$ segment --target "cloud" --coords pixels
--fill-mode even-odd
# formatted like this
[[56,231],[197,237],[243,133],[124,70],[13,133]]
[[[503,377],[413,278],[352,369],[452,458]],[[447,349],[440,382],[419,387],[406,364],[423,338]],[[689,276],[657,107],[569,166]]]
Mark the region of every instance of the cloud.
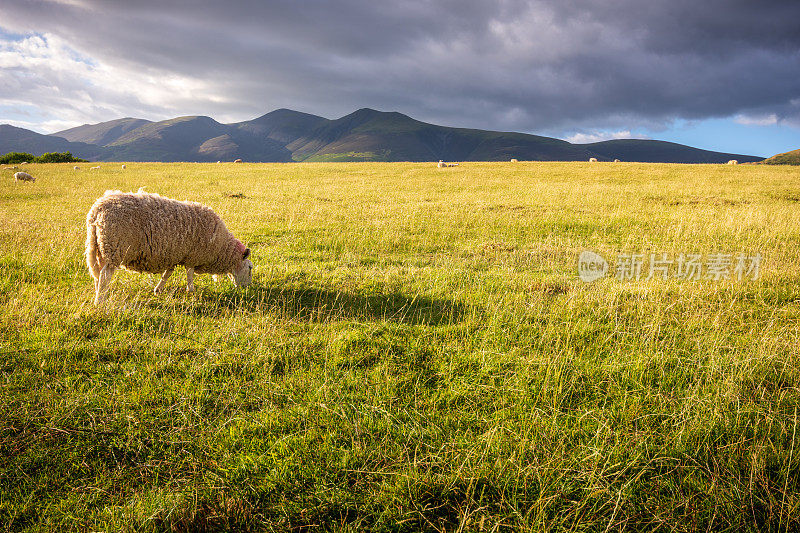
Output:
[[185,114],[209,114],[221,121],[245,120],[282,106],[335,118],[363,106],[400,111],[420,119],[450,125],[533,132],[593,132],[665,128],[677,120],[775,115],[782,124],[798,124],[800,88],[800,38],[795,24],[800,11],[795,1],[705,0],[654,0],[645,6],[637,0],[411,0],[389,4],[357,0],[262,1],[95,0],[6,0],[0,7],[0,21],[9,21],[17,37],[0,39],[7,60],[16,64],[0,83],[0,104],[35,103],[50,120],[97,121],[129,115],[155,119]]
[[163,70],[142,68],[135,70],[127,65],[116,65],[92,58],[76,51],[62,38],[53,34],[30,34],[18,39],[0,43],[0,68],[7,74],[0,78],[0,109],[18,116],[40,116],[38,121],[11,119],[5,122],[46,130],[77,125],[89,121],[125,116],[130,112],[163,118],[173,116],[174,110],[195,107],[224,107],[226,100],[224,95],[210,92],[205,81]]
[[649,137],[642,135],[632,135],[630,130],[613,132],[607,131],[595,131],[591,133],[576,133],[564,138],[569,142],[575,144],[584,144],[616,139],[629,139],[633,138],[640,139],[645,139]]
[[767,115],[737,115],[734,119],[736,123],[744,125],[766,126],[778,124],[778,117],[776,113],[772,113]]

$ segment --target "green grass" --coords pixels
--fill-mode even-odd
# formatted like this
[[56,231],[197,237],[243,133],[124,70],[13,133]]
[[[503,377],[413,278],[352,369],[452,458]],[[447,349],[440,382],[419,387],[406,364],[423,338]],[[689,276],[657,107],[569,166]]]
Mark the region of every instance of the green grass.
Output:
[[[36,184],[15,184],[4,171],[0,189],[0,527],[10,531],[423,530],[656,531],[792,531],[800,528],[800,436],[797,431],[800,396],[800,184],[790,168],[769,166],[553,163],[468,163],[442,170],[429,163],[165,164],[103,164],[100,171],[72,171],[72,165],[29,165]],[[182,270],[174,275],[164,295],[151,294],[158,276],[121,272],[114,277],[109,304],[94,308],[92,283],[82,258],[86,211],[105,189],[136,190],[141,186],[172,198],[197,200],[213,207],[253,252],[254,282],[244,291],[200,275],[195,294],[185,294]],[[587,248],[612,259],[617,252],[760,252],[765,258],[757,281],[602,280],[586,285],[576,279],[577,255]]]

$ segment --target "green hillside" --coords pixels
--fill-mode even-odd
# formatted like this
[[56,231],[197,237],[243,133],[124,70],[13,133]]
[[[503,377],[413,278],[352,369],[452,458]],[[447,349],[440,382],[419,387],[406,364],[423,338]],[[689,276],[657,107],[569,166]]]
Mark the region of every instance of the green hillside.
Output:
[[[398,112],[386,112],[363,108],[335,120],[287,109],[278,109],[252,120],[223,125],[207,116],[185,116],[157,122],[128,118],[74,128],[48,136],[18,132],[0,139],[0,150],[38,153],[45,151],[70,151],[78,157],[111,161],[186,161],[207,162],[240,158],[249,162],[330,161],[507,161],[511,159],[534,161],[586,161],[593,158],[603,161],[690,163],[723,163],[731,159],[747,162],[761,161],[759,157],[710,151],[662,141],[629,139],[585,144],[572,144],[563,140],[531,134],[448,127],[422,122]],[[77,146],[65,146],[71,140],[85,143]]]
[[674,163],[725,163],[733,158],[741,163],[760,161],[764,158],[738,154],[714,152],[666,141],[635,139],[617,139],[583,145],[589,150],[597,154],[601,160],[612,160],[617,159],[630,162],[661,162],[668,161]]
[[12,152],[26,152],[35,155],[40,155],[47,152],[63,152],[68,151],[77,157],[92,160],[102,160],[108,156],[108,151],[103,147],[96,145],[79,142],[71,142],[61,137],[40,134],[26,129],[0,123],[0,155]]
[[58,132],[56,135],[64,138],[72,142],[81,142],[103,146],[110,144],[128,132],[150,123],[148,120],[132,118],[125,118],[94,124],[85,124],[81,126]]
[[777,165],[800,165],[800,149],[795,150],[775,155],[763,161],[764,164]]

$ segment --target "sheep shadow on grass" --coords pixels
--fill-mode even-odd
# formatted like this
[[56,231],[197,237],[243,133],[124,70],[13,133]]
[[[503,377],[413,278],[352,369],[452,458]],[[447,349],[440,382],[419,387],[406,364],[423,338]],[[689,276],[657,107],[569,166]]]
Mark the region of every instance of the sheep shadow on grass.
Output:
[[465,305],[451,300],[409,295],[397,292],[362,294],[354,292],[313,287],[303,288],[261,284],[255,281],[246,289],[201,290],[196,294],[201,303],[193,312],[207,315],[240,311],[277,315],[283,318],[316,322],[359,319],[368,320],[382,320],[408,324],[442,325],[462,321],[468,309]]

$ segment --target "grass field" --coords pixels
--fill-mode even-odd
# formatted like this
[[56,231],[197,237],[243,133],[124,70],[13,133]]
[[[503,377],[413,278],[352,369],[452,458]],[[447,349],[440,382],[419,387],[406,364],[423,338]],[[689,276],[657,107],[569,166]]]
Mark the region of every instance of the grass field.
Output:
[[[7,170],[0,184],[0,528],[11,531],[221,531],[225,530],[532,531],[797,531],[800,527],[800,174],[796,168],[761,166],[480,162],[439,170],[431,163],[207,164],[103,164],[99,172],[65,165],[29,165],[36,184],[15,184]],[[83,258],[86,211],[106,189],[135,190],[141,186],[169,197],[204,202],[221,214],[231,231],[251,247],[256,268],[252,285],[243,291],[200,275],[194,294],[186,294],[182,269],[173,276],[164,295],[152,294],[158,276],[121,271],[114,277],[108,304],[94,308],[92,283]],[[612,259],[617,253],[760,253],[763,257],[758,280],[577,280],[577,257],[584,248]]]

